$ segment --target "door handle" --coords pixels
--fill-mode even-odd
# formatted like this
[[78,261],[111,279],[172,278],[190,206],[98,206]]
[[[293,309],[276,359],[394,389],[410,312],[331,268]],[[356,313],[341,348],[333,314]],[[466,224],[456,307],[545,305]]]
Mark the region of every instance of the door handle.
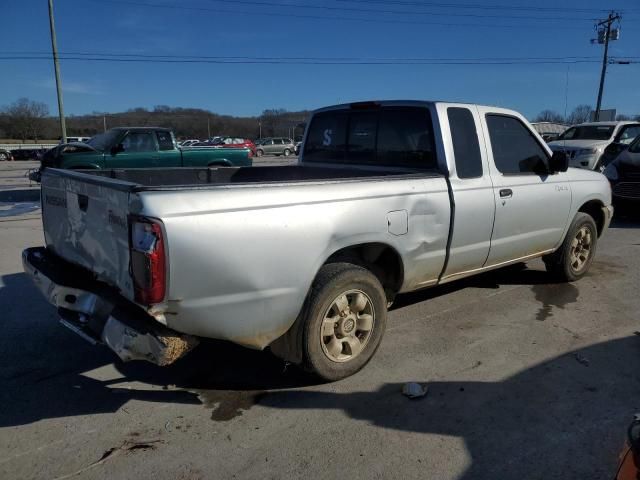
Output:
[[508,198],[512,197],[513,193],[511,189],[501,189],[499,193],[501,198]]

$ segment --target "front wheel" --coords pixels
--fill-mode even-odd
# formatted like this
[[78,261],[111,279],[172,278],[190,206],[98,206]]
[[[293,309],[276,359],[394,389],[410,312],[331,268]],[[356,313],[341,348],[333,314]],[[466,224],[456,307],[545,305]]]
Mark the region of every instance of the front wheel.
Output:
[[257,149],[256,152],[256,156],[258,157],[262,157],[264,155],[264,151],[260,149]]
[[4,161],[9,160],[9,157],[7,153],[3,152],[0,151],[0,161]]
[[374,355],[382,339],[386,327],[387,315],[387,300],[382,286],[376,276],[364,268],[348,263],[326,264],[319,272],[313,284],[305,305],[302,340],[303,354],[303,367],[326,381],[335,381],[352,375],[364,367]]
[[285,149],[283,153],[285,157],[286,157],[290,156],[291,152],[289,149]]
[[597,232],[597,228],[595,222],[591,216],[582,212],[578,212],[574,219],[560,248],[552,254],[548,255],[543,258],[547,271],[563,281],[576,281],[587,273],[594,258],[598,239]]

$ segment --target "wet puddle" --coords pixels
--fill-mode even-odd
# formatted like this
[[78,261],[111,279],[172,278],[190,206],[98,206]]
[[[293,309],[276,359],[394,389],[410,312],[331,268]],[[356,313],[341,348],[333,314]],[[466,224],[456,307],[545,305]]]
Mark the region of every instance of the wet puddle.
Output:
[[0,218],[4,218],[9,217],[29,214],[30,213],[34,213],[40,210],[40,201],[34,202],[20,202],[14,203],[4,202],[0,202]]
[[215,421],[228,421],[241,415],[258,403],[263,398],[268,394],[264,391],[243,391],[221,390],[191,390],[191,392],[196,394],[204,406],[212,409],[211,419]]
[[536,285],[532,287],[536,300],[542,304],[536,315],[536,320],[543,321],[552,316],[553,311],[553,307],[564,309],[567,304],[575,303],[579,295],[579,291],[577,287],[570,283],[562,283],[560,284],[546,284]]

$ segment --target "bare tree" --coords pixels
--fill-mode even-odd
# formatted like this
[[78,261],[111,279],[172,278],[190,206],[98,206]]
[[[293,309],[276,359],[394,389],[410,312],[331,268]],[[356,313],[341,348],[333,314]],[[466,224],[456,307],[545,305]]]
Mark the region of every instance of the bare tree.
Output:
[[632,117],[629,115],[623,114],[619,114],[616,116],[616,120],[619,121],[627,121],[632,120]]
[[552,110],[544,110],[540,112],[534,120],[536,122],[544,122],[563,123],[564,119],[562,115]]
[[589,105],[584,104],[576,106],[571,113],[567,118],[567,122],[572,125],[586,122],[590,120],[590,116],[592,109]]
[[49,112],[47,105],[41,102],[32,101],[24,97],[17,100],[6,108],[6,115],[9,121],[9,132],[14,136],[23,140],[23,143],[28,138],[32,138],[37,141],[41,134],[45,126],[45,122]]

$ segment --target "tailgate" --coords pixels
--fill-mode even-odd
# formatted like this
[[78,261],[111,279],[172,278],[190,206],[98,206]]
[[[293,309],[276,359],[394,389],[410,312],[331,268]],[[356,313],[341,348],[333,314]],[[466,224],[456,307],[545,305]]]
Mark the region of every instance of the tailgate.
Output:
[[45,169],[42,178],[42,212],[46,246],[60,257],[84,268],[95,274],[99,280],[119,289],[126,298],[134,300],[134,293],[129,268],[129,234],[128,219],[130,194],[136,184],[83,173],[50,169]]

